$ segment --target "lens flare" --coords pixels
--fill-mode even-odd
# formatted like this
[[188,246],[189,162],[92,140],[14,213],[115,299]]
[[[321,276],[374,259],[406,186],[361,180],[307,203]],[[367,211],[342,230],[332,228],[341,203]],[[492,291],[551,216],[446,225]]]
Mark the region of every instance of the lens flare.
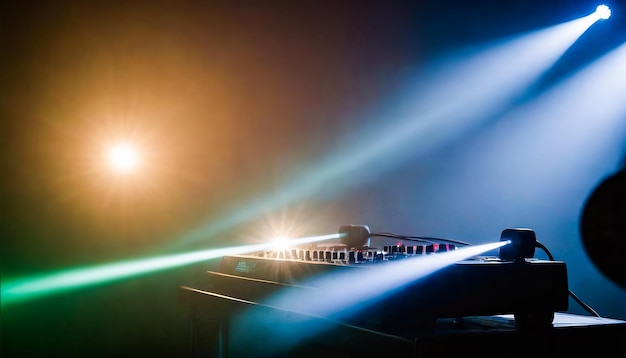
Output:
[[289,248],[290,244],[290,240],[289,238],[284,236],[280,236],[273,239],[274,247],[275,250],[284,250]]

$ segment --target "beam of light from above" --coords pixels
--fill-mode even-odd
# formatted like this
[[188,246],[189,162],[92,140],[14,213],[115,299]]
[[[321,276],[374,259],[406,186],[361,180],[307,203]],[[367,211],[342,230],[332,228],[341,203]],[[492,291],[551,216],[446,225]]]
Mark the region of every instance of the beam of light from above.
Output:
[[[606,176],[614,174],[623,163],[626,144],[626,42],[552,87],[535,99],[514,111],[492,128],[465,145],[458,157],[448,158],[449,164],[455,168],[455,174],[432,179],[440,196],[433,201],[446,203],[452,198],[464,197],[462,201],[457,201],[450,216],[456,219],[455,224],[462,227],[471,226],[477,220],[501,226],[511,222],[533,222],[533,227],[544,232],[546,239],[542,241],[545,245],[563,253],[562,259],[576,264],[568,266],[569,285],[574,292],[591,292],[589,299],[604,303],[615,310],[614,316],[626,315],[626,292],[615,285],[609,284],[591,264],[580,243],[579,230],[580,219],[586,200],[593,190]],[[490,213],[464,221],[467,213]],[[442,207],[430,210],[450,210],[442,203]],[[433,189],[423,186],[424,192]]]
[[[287,311],[300,313],[309,316],[339,320],[347,316],[359,313],[359,309],[385,297],[408,284],[424,278],[454,263],[506,245],[510,241],[502,241],[494,243],[465,247],[454,251],[417,258],[400,260],[396,262],[377,265],[373,268],[363,268],[335,274],[330,274],[315,278],[301,284],[315,289],[284,289],[261,303]],[[238,327],[238,331],[233,333],[232,340],[243,346],[256,348],[254,352],[264,356],[282,353],[304,339],[323,333],[318,330],[325,326],[318,326],[314,320],[309,321],[310,325],[293,327],[288,323],[279,322],[271,327],[267,327],[268,332],[263,333],[273,337],[281,337],[280,340],[264,341],[262,345],[255,341],[258,337],[258,332],[246,331],[247,326],[253,330],[258,319],[267,319],[267,317],[258,317],[259,312],[252,308],[234,319],[233,327]],[[268,315],[264,310],[262,315]]]
[[[359,178],[366,179],[368,175],[381,175],[384,170],[379,164],[376,171],[365,172],[364,168],[371,167],[372,163],[385,163],[391,167],[398,166],[409,157],[415,157],[442,146],[504,110],[556,62],[571,45],[596,21],[591,15],[582,18],[486,46],[450,55],[426,68],[417,79],[417,86],[409,90],[403,106],[393,120],[385,118],[383,127],[376,127],[368,134],[361,133],[353,140],[348,140],[347,148],[332,157],[309,176],[324,184],[341,175],[361,171]],[[355,185],[354,177],[350,176],[350,185]],[[357,145],[358,141],[368,145]]]
[[[476,200],[472,197],[497,192],[500,202],[516,202],[515,208],[502,206],[500,213],[520,218],[532,212],[536,215],[537,203],[541,202],[553,226],[555,215],[568,215],[567,222],[577,222],[578,211],[587,195],[603,176],[613,173],[619,166],[626,138],[626,45],[625,43],[549,90],[535,100],[510,113],[501,124],[477,138],[476,142],[467,146],[462,161],[466,165],[457,165],[458,178],[442,178],[437,184],[442,193],[455,186],[460,192],[449,191],[451,197],[462,192],[468,203],[476,204],[485,200]],[[477,208],[482,211],[489,212],[494,208]],[[519,143],[532,143],[532,145],[519,145]]]
[[[1,289],[2,300],[1,304],[5,305],[68,290],[104,283],[140,275],[208,260],[226,255],[242,254],[271,249],[275,247],[275,241],[258,244],[206,250],[177,254],[166,256],[140,259],[91,267],[78,268],[37,276],[3,281]],[[331,234],[327,235],[306,237],[288,240],[290,245],[298,245],[340,238],[342,234]]]
[[221,217],[207,219],[206,223],[184,234],[171,244],[171,249],[203,241],[221,232],[324,190],[326,195],[336,195],[349,188],[354,188],[400,165],[411,156],[423,155],[470,130],[486,119],[505,109],[548,69],[596,20],[589,16],[482,47],[448,56],[425,69],[422,75],[415,79],[416,85],[407,89],[405,97],[392,113],[377,113],[370,123],[364,124],[364,129],[345,139],[341,146],[312,168],[286,183],[278,191],[267,194],[241,207],[234,208]]

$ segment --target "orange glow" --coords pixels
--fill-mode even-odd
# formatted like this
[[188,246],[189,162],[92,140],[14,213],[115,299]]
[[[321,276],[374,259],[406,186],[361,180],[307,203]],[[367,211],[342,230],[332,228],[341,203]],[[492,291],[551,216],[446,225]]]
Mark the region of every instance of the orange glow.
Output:
[[108,154],[108,158],[109,162],[113,168],[118,172],[126,173],[131,171],[136,168],[139,163],[139,154],[136,149],[136,148],[131,145],[127,144],[117,144],[109,149]]

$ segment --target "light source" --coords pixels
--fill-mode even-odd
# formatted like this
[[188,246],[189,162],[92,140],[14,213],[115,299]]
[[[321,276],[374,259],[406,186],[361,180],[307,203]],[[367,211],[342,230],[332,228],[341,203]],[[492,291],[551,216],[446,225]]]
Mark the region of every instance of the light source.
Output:
[[597,6],[595,13],[598,18],[601,19],[605,20],[609,18],[611,16],[611,12],[610,8],[606,5],[602,4],[602,5]]
[[137,151],[130,145],[121,143],[116,145],[112,147],[108,150],[108,159],[111,165],[116,171],[121,172],[129,172],[137,166],[139,160]]
[[511,244],[500,247],[499,257],[504,260],[512,260],[518,262],[523,262],[525,258],[532,258],[534,255],[536,243],[537,242],[535,233],[532,229],[522,228],[516,228],[512,229],[506,229],[502,231],[500,241],[507,241]]

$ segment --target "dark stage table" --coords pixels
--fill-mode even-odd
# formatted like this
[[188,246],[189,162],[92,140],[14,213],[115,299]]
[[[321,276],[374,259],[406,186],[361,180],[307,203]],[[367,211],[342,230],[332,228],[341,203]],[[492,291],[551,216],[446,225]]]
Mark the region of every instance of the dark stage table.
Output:
[[[414,357],[452,357],[467,356],[490,357],[562,357],[566,356],[613,357],[626,356],[626,321],[556,312],[552,327],[542,329],[520,330],[516,328],[513,315],[481,316],[436,320],[435,325],[427,329],[408,326],[376,329],[357,326],[282,310],[278,308],[198,289],[181,286],[181,302],[190,315],[190,340],[192,357],[249,357],[253,356],[316,357],[369,357],[373,356]],[[242,323],[237,317],[252,310],[256,313],[255,318]],[[299,337],[297,342],[292,342],[294,332],[320,332]],[[279,346],[283,343],[288,347],[274,351],[267,347]]]

